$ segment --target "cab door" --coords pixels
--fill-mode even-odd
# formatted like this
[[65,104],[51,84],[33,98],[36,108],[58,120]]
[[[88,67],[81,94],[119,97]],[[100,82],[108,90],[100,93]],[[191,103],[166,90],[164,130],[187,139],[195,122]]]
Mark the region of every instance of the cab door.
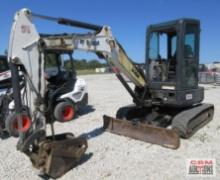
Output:
[[182,63],[184,67],[183,68],[183,82],[182,84],[184,89],[193,89],[198,87],[198,75],[199,55],[199,24],[197,23],[185,22],[184,26],[183,47],[183,63]]

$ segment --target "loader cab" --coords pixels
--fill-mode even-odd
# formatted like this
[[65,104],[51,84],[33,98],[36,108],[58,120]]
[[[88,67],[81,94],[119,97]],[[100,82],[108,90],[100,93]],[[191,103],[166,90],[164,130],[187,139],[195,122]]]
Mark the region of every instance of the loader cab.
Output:
[[[192,19],[180,19],[168,22],[154,25],[150,25],[147,30],[146,58],[147,74],[147,79],[154,98],[164,103],[176,105],[180,103],[179,100],[182,99],[181,106],[185,102],[188,104],[192,104],[192,101],[198,102],[203,99],[203,93],[202,89],[198,88],[198,77],[199,55],[199,45],[200,23],[198,20]],[[186,92],[188,92],[188,98],[190,101],[184,97],[187,96]],[[195,94],[190,92],[196,90]],[[199,93],[196,93],[198,89]],[[196,95],[200,94],[199,97]]]
[[59,51],[55,50],[57,51],[47,51],[44,53],[45,61],[45,79],[51,84],[59,86],[65,83],[70,82],[71,85],[76,79],[76,74],[75,69],[73,63],[72,54],[71,52],[67,52]]

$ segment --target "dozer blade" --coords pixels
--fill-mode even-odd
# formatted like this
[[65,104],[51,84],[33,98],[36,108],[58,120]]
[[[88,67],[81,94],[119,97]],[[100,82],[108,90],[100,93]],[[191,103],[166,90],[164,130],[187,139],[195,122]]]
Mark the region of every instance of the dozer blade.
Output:
[[30,158],[34,167],[41,170],[43,174],[44,174],[53,178],[57,178],[61,176],[71,169],[75,166],[76,166],[79,161],[85,152],[88,146],[87,144],[87,140],[83,138],[74,138],[72,134],[70,134],[66,133],[66,134],[55,135],[55,137],[47,137],[47,139],[41,142],[40,142],[38,151],[30,155]]
[[179,136],[176,131],[169,129],[157,127],[148,124],[137,122],[135,123],[131,121],[113,118],[105,115],[103,117],[104,123],[103,127],[110,132],[116,134],[121,135],[135,139],[154,144],[160,145],[167,148],[176,149],[178,148],[180,144],[180,140]]

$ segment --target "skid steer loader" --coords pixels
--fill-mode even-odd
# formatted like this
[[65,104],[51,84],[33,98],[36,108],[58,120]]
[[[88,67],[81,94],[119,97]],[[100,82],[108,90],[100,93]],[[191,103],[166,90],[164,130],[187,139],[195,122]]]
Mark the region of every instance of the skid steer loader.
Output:
[[[88,97],[87,86],[84,79],[78,78],[76,76],[75,69],[73,65],[70,61],[65,61],[64,57],[56,56],[52,54],[48,54],[45,58],[45,71],[44,73],[45,79],[48,83],[48,89],[47,93],[51,95],[56,91],[56,97],[54,94],[50,104],[55,104],[53,111],[54,118],[61,122],[71,120],[75,118],[80,110],[86,106],[88,102]],[[7,56],[0,56],[0,118],[0,138],[9,137],[11,136],[18,137],[18,133],[17,128],[14,128],[14,105],[12,88],[11,79],[11,72],[8,65]],[[69,63],[69,68],[73,75],[73,79],[66,80],[72,82],[70,88],[69,86],[69,91],[62,92],[58,92],[59,86],[62,85],[69,73],[67,69],[64,65],[65,63]],[[22,94],[24,91],[24,82],[23,77],[20,72],[19,79],[20,77],[20,87]],[[60,112],[65,111],[62,113]]]
[[[204,89],[198,86],[199,42],[200,24],[198,20],[192,19],[181,19],[160,24],[149,26],[147,33],[146,50],[146,67],[144,71],[135,65],[133,61],[128,57],[124,49],[114,37],[109,26],[101,26],[78,21],[64,18],[57,18],[36,14],[27,9],[21,9],[15,16],[11,33],[8,58],[11,64],[12,78],[17,124],[19,135],[18,149],[28,155],[36,168],[41,169],[44,173],[53,177],[59,177],[74,166],[86,150],[87,144],[86,139],[76,138],[69,134],[56,135],[53,126],[54,118],[49,116],[47,112],[51,112],[51,107],[48,103],[48,98],[47,94],[48,86],[45,86],[45,80],[43,76],[43,71],[47,53],[57,51],[62,53],[65,52],[71,55],[75,50],[79,50],[93,52],[101,59],[105,59],[111,68],[116,69],[115,74],[133,99],[134,104],[119,109],[115,118],[104,115],[104,129],[114,133],[175,149],[179,147],[180,137],[188,138],[212,119],[214,108],[213,104],[207,104],[201,103],[204,95]],[[55,22],[62,25],[70,26],[87,29],[93,31],[88,33],[82,34],[75,33],[69,34],[39,35],[32,21],[34,17]],[[26,85],[25,98],[21,97],[18,80],[18,71],[23,72]],[[52,136],[47,136],[45,124],[51,124]],[[134,91],[124,78],[124,74],[135,86]],[[26,120],[32,125],[27,129],[24,128]],[[161,50],[161,41],[166,46],[166,50]]]

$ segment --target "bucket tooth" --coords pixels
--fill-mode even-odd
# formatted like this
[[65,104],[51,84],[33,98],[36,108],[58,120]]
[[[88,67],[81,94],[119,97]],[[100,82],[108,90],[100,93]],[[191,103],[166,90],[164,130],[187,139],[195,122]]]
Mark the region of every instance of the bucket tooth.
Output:
[[114,118],[104,115],[103,117],[104,125],[103,123],[103,128],[108,131],[115,134],[121,135],[135,139],[154,144],[160,145],[167,148],[176,149],[179,147],[180,143],[180,139],[178,134],[175,130],[158,127],[153,126],[145,123],[141,123],[137,121],[136,122]]

